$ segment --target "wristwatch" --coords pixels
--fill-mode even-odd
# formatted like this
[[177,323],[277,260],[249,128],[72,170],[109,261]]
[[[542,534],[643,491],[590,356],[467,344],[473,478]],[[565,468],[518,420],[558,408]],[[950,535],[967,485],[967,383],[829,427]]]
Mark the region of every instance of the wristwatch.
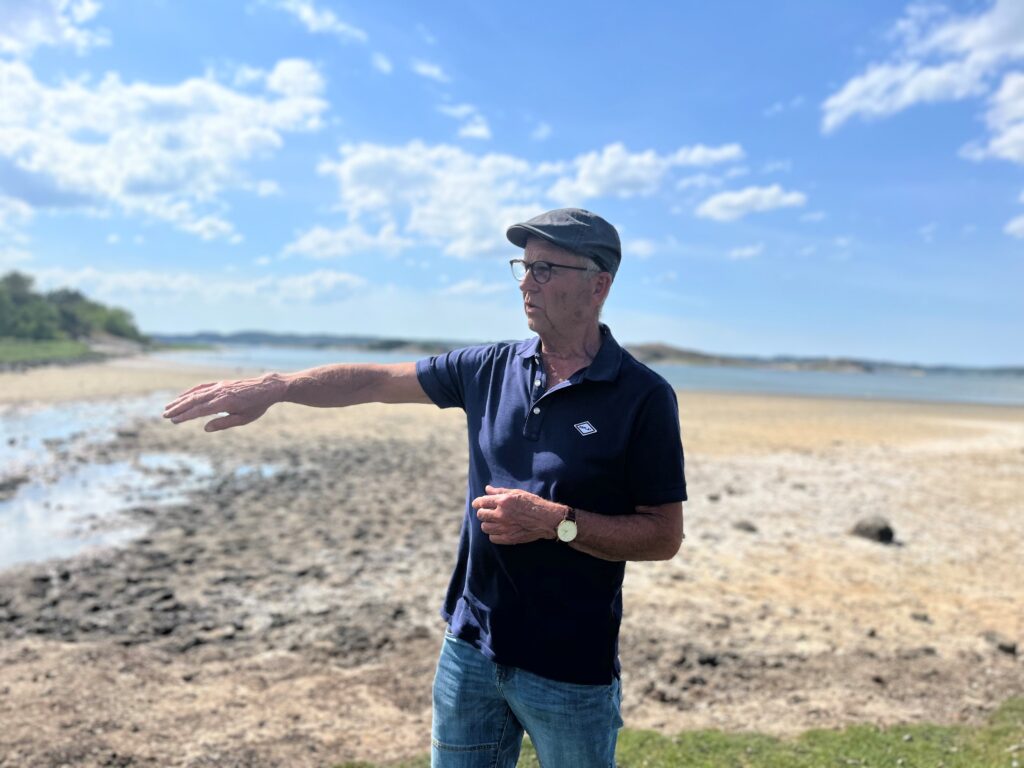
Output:
[[558,540],[564,543],[571,543],[577,536],[576,510],[572,507],[568,507],[566,512],[562,520],[558,525],[556,531]]

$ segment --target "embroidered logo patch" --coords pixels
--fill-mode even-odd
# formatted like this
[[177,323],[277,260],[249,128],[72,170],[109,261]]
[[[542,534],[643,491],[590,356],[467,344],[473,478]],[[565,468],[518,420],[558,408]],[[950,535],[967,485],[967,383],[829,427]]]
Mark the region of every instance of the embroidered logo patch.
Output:
[[588,421],[585,421],[580,423],[574,424],[575,429],[583,436],[588,436],[597,432],[596,428]]

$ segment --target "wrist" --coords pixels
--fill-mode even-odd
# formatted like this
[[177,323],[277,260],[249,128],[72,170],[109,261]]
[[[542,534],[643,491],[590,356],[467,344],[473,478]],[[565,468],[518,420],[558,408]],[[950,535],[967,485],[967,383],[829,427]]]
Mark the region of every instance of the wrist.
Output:
[[563,543],[568,544],[576,540],[578,533],[577,517],[575,508],[567,505],[560,505],[562,508],[562,517],[555,528],[556,539]]
[[291,379],[288,375],[275,372],[271,372],[263,375],[262,382],[265,386],[266,390],[273,393],[273,402],[288,402],[291,383]]

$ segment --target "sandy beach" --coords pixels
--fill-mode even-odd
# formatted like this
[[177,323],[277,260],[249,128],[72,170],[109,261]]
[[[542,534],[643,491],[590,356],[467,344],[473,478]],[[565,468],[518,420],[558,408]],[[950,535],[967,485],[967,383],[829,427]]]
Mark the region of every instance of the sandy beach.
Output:
[[[368,405],[339,411],[277,406],[253,426],[207,435],[198,422],[173,427],[154,414],[115,425],[96,442],[53,444],[63,466],[137,462],[143,454],[186,454],[206,461],[210,475],[196,479],[189,468],[155,470],[161,489],[188,491],[172,504],[133,503],[121,522],[145,526],[145,534],[122,547],[0,571],[0,766],[328,766],[347,760],[385,761],[425,753],[429,747],[430,683],[443,629],[437,611],[452,566],[465,495],[466,452],[463,414],[425,406]],[[679,392],[690,499],[685,507],[687,542],[673,561],[628,565],[621,650],[626,725],[668,732],[708,727],[787,734],[854,723],[977,722],[1008,697],[1024,693],[1024,557],[1019,535],[1024,513],[1024,408]],[[0,374],[0,411],[174,391],[238,373],[177,368],[140,358],[101,364]],[[849,534],[856,521],[874,514],[891,522],[897,543],[885,545]]]

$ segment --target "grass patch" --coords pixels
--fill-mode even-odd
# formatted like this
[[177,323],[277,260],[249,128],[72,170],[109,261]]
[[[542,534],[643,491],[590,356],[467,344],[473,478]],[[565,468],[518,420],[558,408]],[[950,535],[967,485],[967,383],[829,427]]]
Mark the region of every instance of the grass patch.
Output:
[[[619,768],[848,768],[852,767],[875,768],[1011,768],[1015,761],[1024,768],[1024,698],[1015,698],[1007,702],[991,716],[986,726],[960,726],[910,725],[885,728],[861,725],[839,730],[812,730],[795,739],[779,739],[758,734],[701,731],[685,732],[673,737],[625,728],[620,734],[616,756]],[[535,754],[527,739],[518,768],[540,768]],[[392,764],[390,768],[429,768],[429,756]],[[344,763],[337,768],[383,768],[370,763]]]
[[87,360],[100,357],[84,343],[71,340],[56,340],[34,341],[5,338],[0,338],[0,365],[29,365]]

